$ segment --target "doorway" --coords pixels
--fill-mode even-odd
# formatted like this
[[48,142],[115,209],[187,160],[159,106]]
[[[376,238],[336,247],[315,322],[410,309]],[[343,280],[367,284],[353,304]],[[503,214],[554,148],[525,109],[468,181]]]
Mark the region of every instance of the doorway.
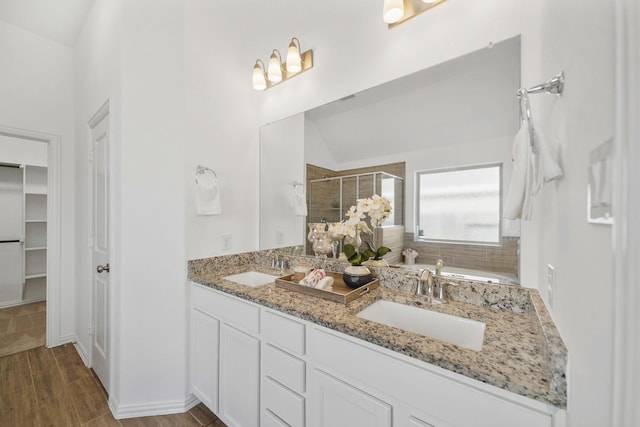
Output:
[[[25,342],[12,344],[25,346],[45,344],[50,347],[61,344],[60,329],[60,237],[59,220],[60,216],[59,181],[59,137],[32,131],[0,126],[0,162],[3,166],[3,180],[10,184],[5,185],[3,195],[8,197],[6,206],[13,207],[2,211],[13,212],[10,218],[3,218],[3,249],[12,261],[11,268],[12,275],[7,274],[2,280],[0,306],[6,326],[13,322],[13,332],[25,332],[9,339],[17,339]],[[46,338],[39,337],[34,341],[35,330],[26,332],[24,322],[30,327],[44,323],[46,327]],[[38,333],[43,334],[41,326]]]

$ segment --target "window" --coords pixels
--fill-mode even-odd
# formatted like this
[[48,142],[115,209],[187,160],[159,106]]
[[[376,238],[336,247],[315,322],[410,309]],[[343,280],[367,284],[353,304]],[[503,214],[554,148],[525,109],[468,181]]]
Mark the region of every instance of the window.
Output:
[[501,165],[488,165],[442,170],[418,172],[416,176],[417,195],[416,210],[416,241],[442,241],[487,244],[499,244],[501,238],[500,217],[501,219],[502,169]]

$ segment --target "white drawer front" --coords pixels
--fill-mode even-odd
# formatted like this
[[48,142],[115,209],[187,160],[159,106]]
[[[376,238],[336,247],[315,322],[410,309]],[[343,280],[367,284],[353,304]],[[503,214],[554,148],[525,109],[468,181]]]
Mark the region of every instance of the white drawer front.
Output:
[[301,393],[305,393],[305,362],[279,349],[268,344],[263,345],[263,370],[264,374],[274,379],[295,391]]
[[259,307],[234,297],[222,294],[212,289],[195,284],[192,287],[191,299],[193,307],[209,315],[234,325],[248,332],[259,333]]
[[287,424],[292,427],[304,427],[305,402],[304,398],[272,380],[264,377],[262,390],[265,410],[270,411]]
[[268,310],[263,310],[263,336],[270,342],[283,349],[297,355],[305,355],[305,325],[302,323],[279,314]]

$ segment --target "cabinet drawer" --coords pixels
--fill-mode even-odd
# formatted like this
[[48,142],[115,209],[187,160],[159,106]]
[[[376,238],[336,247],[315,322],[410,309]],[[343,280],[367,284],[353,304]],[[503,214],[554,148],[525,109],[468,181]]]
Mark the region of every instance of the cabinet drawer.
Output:
[[294,354],[301,355],[305,355],[305,325],[302,323],[279,314],[268,310],[263,310],[262,323],[263,321],[263,335],[267,341]]
[[248,332],[259,333],[259,307],[234,297],[225,295],[209,288],[194,284],[192,288],[191,296],[192,306],[197,309],[209,315],[234,325]]
[[305,393],[305,362],[279,349],[268,344],[263,345],[263,370],[264,374],[274,379],[295,391],[299,393]]
[[[274,414],[288,425],[292,427],[304,427],[305,401],[303,397],[295,393],[267,377],[263,378],[263,389],[262,391],[265,410]],[[263,411],[263,416],[266,414]]]

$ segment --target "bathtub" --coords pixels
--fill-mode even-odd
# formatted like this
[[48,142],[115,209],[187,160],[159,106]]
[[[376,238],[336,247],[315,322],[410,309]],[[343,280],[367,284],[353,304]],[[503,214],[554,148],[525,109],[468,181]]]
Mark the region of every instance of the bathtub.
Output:
[[[445,265],[441,273],[444,276],[455,277],[470,280],[475,280],[493,283],[510,284],[519,284],[519,279],[517,277],[504,274],[470,269],[447,266]],[[435,266],[427,264],[408,264],[400,263],[393,265],[401,268],[415,270],[427,268],[433,272],[435,272]]]

